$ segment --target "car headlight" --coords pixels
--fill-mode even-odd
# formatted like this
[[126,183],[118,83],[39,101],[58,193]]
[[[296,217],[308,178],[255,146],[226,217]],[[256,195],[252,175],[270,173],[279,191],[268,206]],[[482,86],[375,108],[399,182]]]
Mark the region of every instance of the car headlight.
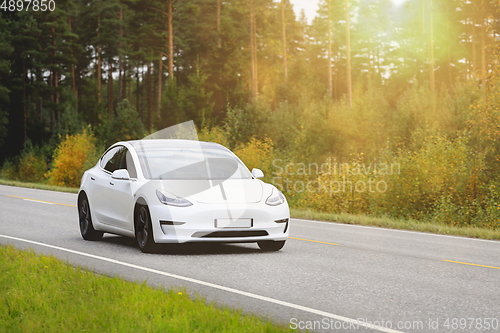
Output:
[[278,190],[275,188],[274,188],[271,194],[267,199],[265,203],[268,205],[275,206],[279,205],[285,202],[285,198],[283,194]]
[[156,190],[156,194],[160,202],[166,205],[168,205],[180,207],[185,207],[190,206],[193,204],[191,202],[183,198],[179,197],[172,198],[172,197],[167,196],[158,190]]

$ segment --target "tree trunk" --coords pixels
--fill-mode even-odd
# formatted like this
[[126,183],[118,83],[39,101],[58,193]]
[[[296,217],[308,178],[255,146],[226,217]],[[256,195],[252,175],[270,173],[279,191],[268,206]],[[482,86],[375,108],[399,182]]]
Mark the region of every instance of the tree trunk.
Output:
[[43,108],[42,98],[40,97],[37,102],[37,116],[41,123],[42,119],[43,121],[42,114],[42,106]]
[[378,47],[376,48],[377,52],[377,63],[376,61],[377,69],[377,80],[379,80],[379,78],[381,82],[381,72],[380,66],[381,68],[380,59],[380,48]]
[[156,70],[155,70],[157,66],[155,66],[154,61],[151,64],[151,82],[152,86],[151,91],[152,114],[152,121],[154,120],[153,116],[157,114],[157,97],[156,99],[157,93],[157,83]]
[[[42,97],[40,96],[38,96],[36,103],[36,116],[41,122],[42,120]],[[35,71],[35,78],[36,82],[44,82],[42,72],[40,68],[36,68]]]
[[[128,99],[131,104],[132,102],[132,96],[131,87],[133,83],[132,79],[133,80],[131,74],[130,76],[129,78],[129,72],[130,74],[132,73],[130,71],[126,71],[126,76],[125,76],[127,84],[128,94]],[[130,69],[129,67],[128,69]]]
[[123,31],[122,27],[123,11],[121,6],[120,4],[119,17],[120,24],[119,49],[119,60],[118,91],[118,105],[121,106],[122,98],[122,83],[123,85],[122,78],[123,65],[122,62],[122,47]]
[[162,61],[163,54],[160,54],[160,57],[158,69],[158,104],[157,102],[158,108],[157,112],[158,118],[160,118],[161,98],[162,90],[162,86],[163,66],[163,59]]
[[329,95],[331,98],[333,94],[332,92],[333,88],[332,79],[332,46],[331,25],[331,0],[327,0],[328,2],[328,87]]
[[[73,62],[71,64],[72,85],[73,93],[73,94],[75,98],[77,98],[76,87],[75,68],[75,66]],[[69,15],[68,15],[69,30],[71,34],[72,28],[71,16]],[[71,48],[71,55],[72,61],[74,55],[73,52],[73,48]],[[68,11],[69,13],[69,9],[68,7]],[[78,109],[77,110],[78,112]]]
[[483,99],[487,99],[486,92],[486,50],[485,39],[486,35],[485,22],[485,18],[483,17],[484,9],[484,2],[482,3],[481,24],[481,50],[482,54],[481,61],[481,78],[483,89],[482,88],[483,94]]
[[[57,69],[54,69],[54,72],[53,79],[55,91],[54,92],[55,112],[54,116],[57,123],[58,128],[60,123],[59,121],[58,106],[58,73]],[[55,30],[53,27],[52,29],[53,45],[54,49],[53,53],[54,65],[56,65],[56,49],[55,34]]]
[[429,64],[430,86],[431,91],[435,91],[435,83],[434,62],[434,53],[433,32],[433,13],[432,0],[428,0],[430,1],[430,8],[429,6],[430,14],[430,60]]
[[172,0],[168,0],[168,22],[169,30],[168,28],[169,34],[169,55],[168,64],[169,74],[169,78],[172,79],[174,78],[173,65],[173,36],[172,15]]
[[286,32],[285,11],[285,5],[284,1],[286,0],[281,0],[281,8],[282,28],[282,38],[283,56],[284,74],[284,78],[286,82],[287,80],[287,53],[286,36]]
[[250,42],[251,62],[251,73],[252,93],[252,99],[256,99],[255,78],[255,69],[254,54],[253,49],[254,45],[253,38],[254,40],[254,36],[253,27],[254,29],[253,22],[253,0],[250,0],[250,5],[249,9],[250,17]]
[[220,0],[217,0],[217,27],[218,43],[217,41],[218,48],[221,48],[221,44],[220,29],[220,25],[221,9],[221,5]]
[[254,10],[253,17],[253,30],[254,34],[253,43],[254,43],[253,48],[254,55],[255,69],[255,80],[256,94],[256,98],[258,94],[258,68],[257,49],[257,43],[256,24],[256,17],[255,12]]
[[[51,133],[54,129],[55,112],[54,101],[54,96],[55,95],[51,94],[51,103],[52,101],[51,112],[50,125]],[[53,88],[54,86],[54,74],[52,71],[49,76],[49,83]]]
[[472,36],[472,52],[473,56],[472,65],[473,68],[472,73],[472,77],[475,78],[476,78],[477,74],[477,67],[476,48],[476,30],[475,32],[476,24],[475,17],[473,16]]
[[425,46],[426,42],[425,33],[426,29],[425,20],[425,1],[427,0],[421,0],[422,2],[422,25],[421,29],[422,43],[422,65],[421,69],[422,75],[422,84],[426,81],[425,68],[425,57],[426,59],[425,50]]
[[251,66],[252,88],[252,94],[253,100],[257,100],[257,74],[256,54],[255,49],[256,45],[255,41],[256,37],[255,34],[254,15],[253,4],[253,0],[250,0],[250,40],[251,62]]
[[481,16],[481,72],[482,70],[481,76],[484,82],[484,79],[486,75],[486,51],[485,38],[486,34],[485,23],[485,18]]
[[346,0],[346,41],[347,51],[346,49],[347,57],[347,88],[348,100],[349,108],[351,108],[352,104],[352,92],[351,71],[350,46],[350,36],[349,15],[349,0]]
[[113,78],[112,74],[113,72],[113,68],[112,59],[110,59],[109,62],[108,81],[108,111],[111,117],[114,113],[113,99],[114,97],[113,94]]
[[23,143],[26,144],[27,138],[27,129],[26,131],[27,117],[26,98],[26,73],[25,56],[23,59],[23,110],[24,108],[23,117],[23,130],[24,132]]
[[97,70],[98,98],[98,102],[100,105],[101,101],[101,87],[102,89],[101,82],[101,48],[99,40],[100,34],[100,14],[99,12],[98,19],[98,43],[99,43],[97,48],[98,60]]
[[152,83],[151,64],[148,60],[147,67],[147,98],[148,118],[148,129],[151,134],[152,130]]
[[127,67],[122,64],[123,69],[122,76],[122,93],[121,91],[122,101],[124,100],[122,99],[128,99],[130,103],[130,99],[127,96],[127,83],[128,81],[127,74],[128,76]]
[[141,115],[141,120],[143,120],[142,110],[140,108],[139,88],[139,68],[137,68],[136,71],[136,108],[137,112]]
[[[452,85],[453,87],[452,72],[451,51],[450,43],[451,42],[448,42],[447,49],[448,55],[448,74],[449,90],[451,93]],[[452,40],[450,33],[450,22],[451,18],[450,16],[448,21],[447,19],[447,37],[448,41]]]
[[370,84],[374,83],[372,81],[372,46],[370,42],[370,44],[368,53],[367,70],[368,70],[367,75],[368,83]]
[[338,45],[336,45],[334,67],[334,100],[337,100],[338,96],[338,75],[339,75],[338,71],[339,57],[339,52]]

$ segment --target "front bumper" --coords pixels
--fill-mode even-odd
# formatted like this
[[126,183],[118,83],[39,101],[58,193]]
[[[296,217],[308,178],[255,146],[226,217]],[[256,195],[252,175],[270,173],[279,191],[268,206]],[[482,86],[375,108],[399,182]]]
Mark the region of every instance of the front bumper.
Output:
[[[277,206],[269,206],[264,203],[248,204],[205,204],[195,203],[189,207],[176,207],[159,204],[149,205],[155,243],[164,243],[205,242],[217,242],[234,243],[253,242],[269,240],[277,241],[286,240],[289,235],[290,214],[287,202]],[[215,228],[215,219],[252,219],[252,227],[235,227]]]

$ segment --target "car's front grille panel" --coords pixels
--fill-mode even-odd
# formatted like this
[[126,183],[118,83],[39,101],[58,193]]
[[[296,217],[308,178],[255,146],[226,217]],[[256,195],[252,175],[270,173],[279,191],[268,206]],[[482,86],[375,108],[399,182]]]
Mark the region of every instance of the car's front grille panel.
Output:
[[241,231],[226,231],[204,232],[195,232],[191,237],[204,238],[227,238],[246,237],[250,237],[269,236],[268,232],[264,230],[245,230]]

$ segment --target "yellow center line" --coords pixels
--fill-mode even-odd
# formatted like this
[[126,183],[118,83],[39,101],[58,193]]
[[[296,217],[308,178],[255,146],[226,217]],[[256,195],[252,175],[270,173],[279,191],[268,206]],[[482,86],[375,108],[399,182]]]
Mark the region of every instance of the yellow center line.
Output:
[[53,204],[67,206],[72,207],[76,207],[78,206],[68,204],[53,202],[48,201],[40,200],[29,198],[15,196],[11,195],[6,195],[9,197],[21,199],[26,200],[39,202]]
[[454,263],[461,264],[475,266],[483,267],[488,268],[500,269],[500,267],[491,266],[476,264],[463,262],[448,260],[443,260],[441,261]]
[[337,245],[338,246],[339,244],[332,243],[320,241],[305,239],[293,237],[288,237],[291,239],[306,241],[318,243],[333,245]]

